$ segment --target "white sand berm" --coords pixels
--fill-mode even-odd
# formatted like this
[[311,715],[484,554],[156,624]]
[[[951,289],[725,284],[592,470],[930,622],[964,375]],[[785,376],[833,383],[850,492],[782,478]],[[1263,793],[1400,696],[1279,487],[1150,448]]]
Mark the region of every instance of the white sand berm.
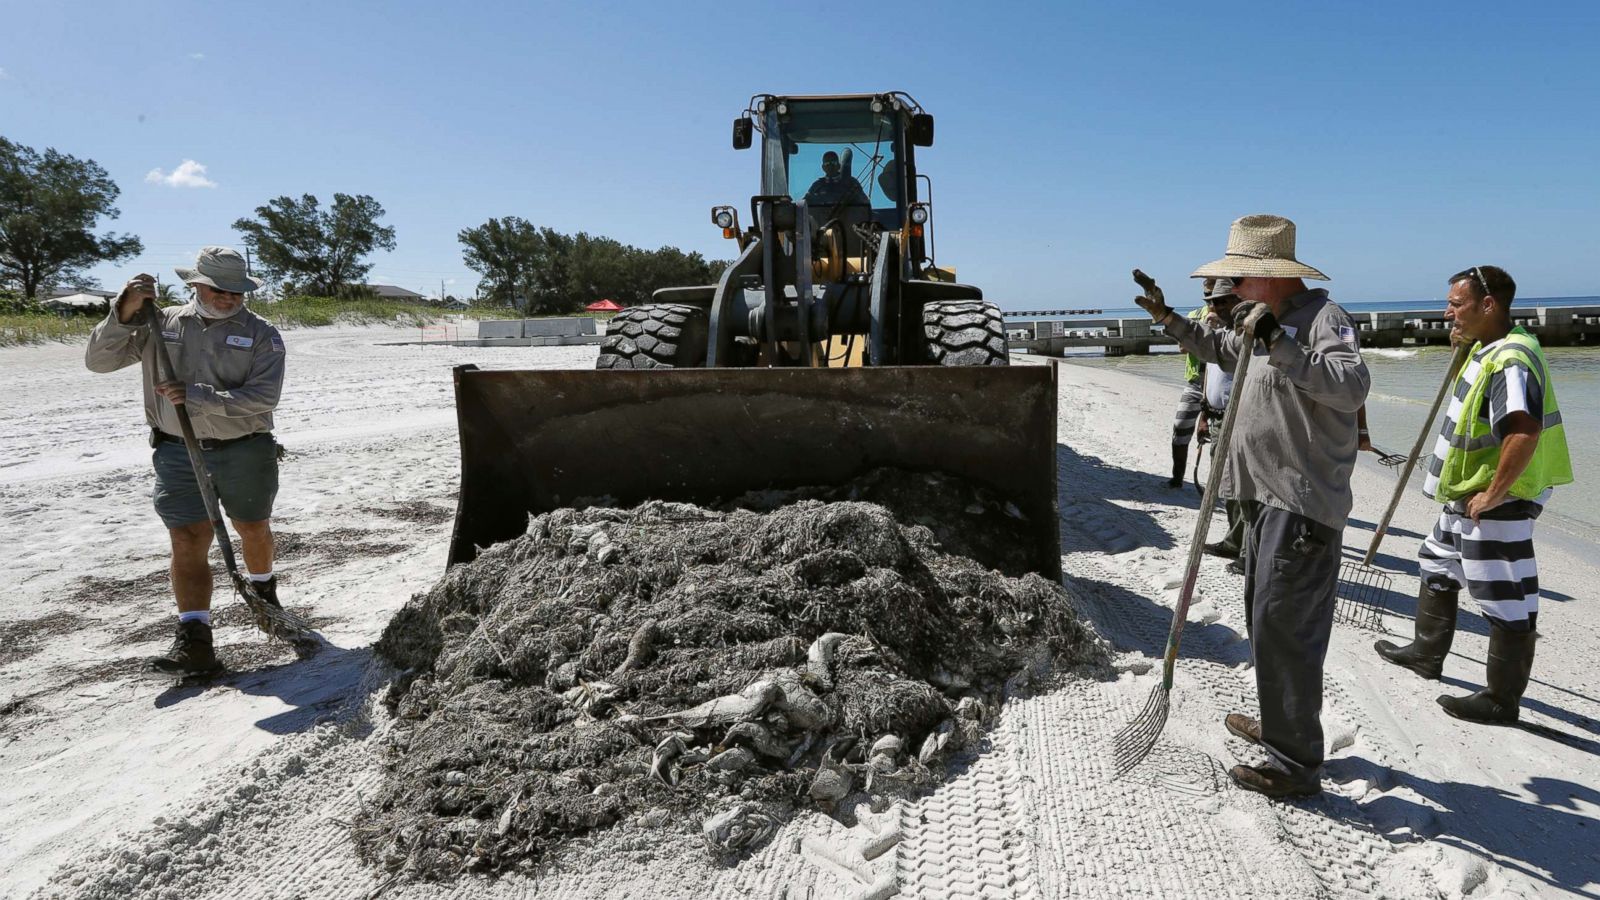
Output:
[[[1208,559],[1186,636],[1166,739],[1133,778],[1110,780],[1110,736],[1139,709],[1153,684],[1194,514],[1195,492],[1163,486],[1173,388],[1116,372],[1062,365],[1060,474],[1064,553],[1072,594],[1121,653],[1117,681],[1076,683],[1007,706],[986,749],[919,805],[866,814],[853,829],[816,815],[794,823],[764,851],[735,870],[717,869],[675,828],[581,848],[565,869],[539,877],[441,886],[388,884],[354,857],[345,822],[378,778],[372,736],[386,724],[366,711],[368,647],[396,609],[442,571],[457,469],[449,366],[468,361],[488,367],[588,367],[594,348],[471,349],[379,346],[415,332],[363,328],[294,331],[280,435],[288,450],[279,504],[284,592],[291,605],[309,605],[338,649],[296,665],[237,618],[217,631],[225,656],[256,669],[209,690],[179,690],[137,674],[140,658],[163,649],[172,612],[161,576],[166,547],[149,504],[150,476],[134,372],[98,377],[81,368],[81,345],[0,350],[0,544],[6,580],[0,634],[0,896],[299,897],[885,896],[1072,896],[1594,896],[1600,888],[1600,675],[1594,663],[1600,609],[1585,601],[1600,576],[1600,547],[1542,522],[1543,635],[1524,714],[1560,737],[1467,725],[1444,716],[1432,698],[1482,684],[1486,626],[1469,610],[1440,686],[1378,661],[1370,633],[1340,627],[1330,655],[1324,717],[1331,755],[1323,799],[1284,806],[1233,789],[1224,769],[1258,755],[1221,729],[1222,714],[1254,706],[1238,581]],[[1435,511],[1415,493],[1404,504],[1380,560],[1396,571],[1396,592],[1414,596],[1416,544]],[[1392,473],[1364,460],[1346,547],[1363,549],[1392,485]],[[856,850],[896,827],[903,840],[872,861]],[[1558,491],[1553,510],[1581,495]]]

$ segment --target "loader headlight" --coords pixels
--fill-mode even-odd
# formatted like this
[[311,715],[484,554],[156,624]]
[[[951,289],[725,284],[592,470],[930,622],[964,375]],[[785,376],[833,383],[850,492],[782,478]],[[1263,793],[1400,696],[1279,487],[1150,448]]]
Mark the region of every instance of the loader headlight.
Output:
[[918,225],[923,225],[928,221],[929,215],[929,210],[927,206],[923,204],[914,204],[910,209],[910,218],[912,223]]
[[731,210],[724,208],[720,208],[714,212],[713,221],[716,226],[723,229],[728,229],[733,227],[734,223],[734,216]]

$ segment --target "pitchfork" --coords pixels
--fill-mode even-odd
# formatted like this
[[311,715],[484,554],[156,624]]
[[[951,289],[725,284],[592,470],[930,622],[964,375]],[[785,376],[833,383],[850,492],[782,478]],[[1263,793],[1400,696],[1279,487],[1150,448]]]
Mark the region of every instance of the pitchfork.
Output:
[[1348,559],[1341,566],[1335,621],[1373,630],[1383,630],[1383,616],[1390,611],[1388,599],[1392,594],[1392,577],[1372,564],[1411,475],[1433,430],[1433,425],[1443,401],[1468,354],[1471,345],[1464,344],[1457,347],[1409,457],[1405,459],[1399,478],[1386,511],[1376,528],[1368,550],[1360,564]]
[[[1193,597],[1206,536],[1214,513],[1215,502],[1224,466],[1226,451],[1238,414],[1245,377],[1255,343],[1253,331],[1241,342],[1220,434],[1213,445],[1211,466],[1189,550],[1187,568],[1166,644],[1162,679],[1153,689],[1142,711],[1114,737],[1114,762],[1118,777],[1128,773],[1149,754],[1166,723],[1170,707],[1170,698],[1181,635]],[[1147,291],[1155,287],[1153,282],[1136,270],[1135,277]]]

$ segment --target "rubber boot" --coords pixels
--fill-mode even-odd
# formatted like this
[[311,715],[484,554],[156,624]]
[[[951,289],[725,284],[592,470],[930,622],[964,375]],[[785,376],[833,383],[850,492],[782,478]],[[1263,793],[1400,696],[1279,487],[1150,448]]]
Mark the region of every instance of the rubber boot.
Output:
[[1516,632],[1492,625],[1487,665],[1487,687],[1466,697],[1439,696],[1438,702],[1449,714],[1459,719],[1488,724],[1509,724],[1518,721],[1520,713],[1520,701],[1530,678],[1537,634],[1533,630]]
[[152,668],[158,672],[180,675],[198,675],[215,673],[222,668],[214,653],[212,630],[208,624],[196,620],[179,623],[175,641],[167,653],[152,660]]
[[1387,660],[1410,669],[1425,678],[1437,680],[1441,677],[1443,664],[1452,644],[1456,628],[1458,605],[1458,592],[1436,591],[1424,582],[1419,590],[1413,642],[1403,647],[1384,640],[1377,641],[1374,647],[1378,654]]
[[1188,454],[1188,444],[1172,444],[1173,473],[1168,482],[1169,488],[1179,488],[1183,486]]
[[251,582],[252,586],[260,598],[269,605],[282,610],[282,605],[276,593],[277,581],[275,576],[264,582]]

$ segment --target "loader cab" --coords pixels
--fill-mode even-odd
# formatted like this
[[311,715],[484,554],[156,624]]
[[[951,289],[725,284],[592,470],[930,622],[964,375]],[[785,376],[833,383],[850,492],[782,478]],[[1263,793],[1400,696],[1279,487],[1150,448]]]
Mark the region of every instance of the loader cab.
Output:
[[860,253],[861,231],[900,231],[906,226],[909,207],[917,201],[913,154],[914,118],[926,119],[926,129],[931,142],[931,119],[901,95],[887,94],[819,98],[763,96],[754,98],[749,114],[762,138],[762,195],[784,195],[807,204],[811,231],[814,236],[833,225],[841,233],[851,256]]

